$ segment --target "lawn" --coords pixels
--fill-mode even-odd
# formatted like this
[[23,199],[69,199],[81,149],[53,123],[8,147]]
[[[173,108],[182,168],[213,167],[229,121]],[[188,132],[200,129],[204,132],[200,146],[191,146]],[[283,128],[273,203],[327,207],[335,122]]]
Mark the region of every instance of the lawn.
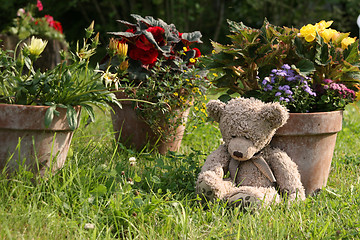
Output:
[[[80,128],[76,131],[65,167],[54,175],[34,179],[31,173],[24,171],[8,180],[2,177],[0,183],[0,239],[192,239],[355,239],[360,239],[360,224],[359,220],[360,202],[360,157],[358,152],[360,141],[360,110],[350,105],[344,113],[343,130],[339,133],[328,184],[319,195],[289,206],[279,205],[257,210],[233,208],[222,202],[200,205],[194,192],[196,177],[207,155],[219,146],[221,136],[215,124],[203,123],[195,126],[189,125],[180,152],[163,156],[153,153],[149,154],[149,149],[139,153],[114,144],[111,121],[108,113],[99,113],[96,122],[86,126],[86,118],[83,116]],[[136,158],[135,166],[129,160],[130,156]]]

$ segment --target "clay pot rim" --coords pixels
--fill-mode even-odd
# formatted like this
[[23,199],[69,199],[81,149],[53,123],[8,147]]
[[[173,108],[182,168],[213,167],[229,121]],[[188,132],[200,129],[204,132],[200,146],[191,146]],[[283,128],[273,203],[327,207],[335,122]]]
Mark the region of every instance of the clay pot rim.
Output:
[[[4,104],[0,103],[0,128],[3,129],[24,130],[47,131],[72,131],[69,126],[66,115],[66,108],[56,108],[60,113],[59,117],[55,115],[53,120],[49,127],[45,127],[44,121],[46,111],[50,108],[50,106],[38,105],[32,105],[10,104]],[[14,114],[31,114],[31,120],[29,121],[18,122],[13,118],[8,117]],[[77,112],[80,117],[81,106],[79,105],[74,107]]]
[[[338,110],[336,111],[323,112],[305,113],[289,113],[289,118],[284,126],[281,127],[276,131],[275,136],[286,135],[301,135],[305,134],[308,135],[329,134],[333,134],[341,131],[342,127],[342,122],[343,110]],[[334,121],[326,121],[330,119]]]
[[322,115],[327,113],[330,114],[336,114],[341,113],[344,111],[342,110],[335,110],[333,111],[326,111],[316,112],[300,113],[295,113],[289,112],[290,115],[296,115],[294,116],[299,115],[320,115],[320,114]]

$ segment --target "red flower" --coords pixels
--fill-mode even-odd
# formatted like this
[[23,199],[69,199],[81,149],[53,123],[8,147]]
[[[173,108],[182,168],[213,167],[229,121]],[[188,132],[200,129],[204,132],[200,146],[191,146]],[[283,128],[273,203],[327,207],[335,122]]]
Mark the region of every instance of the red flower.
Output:
[[198,48],[194,48],[192,49],[196,51],[195,56],[195,58],[197,58],[201,56],[201,53],[199,49]]
[[55,21],[53,17],[49,15],[46,15],[44,16],[49,25],[49,26],[53,28],[61,33],[63,33],[63,29],[61,23],[57,21]]
[[53,28],[61,33],[63,33],[63,29],[61,23],[57,21],[54,21],[53,24]]
[[146,51],[149,50],[154,47],[150,42],[144,35],[140,35],[135,44],[136,44],[136,47]]
[[53,17],[49,15],[47,15],[43,16],[47,19],[46,20],[49,24],[49,26],[53,27],[53,23],[54,21]]
[[39,11],[42,11],[43,10],[43,6],[40,0],[37,0],[37,5],[36,5]]
[[152,34],[154,38],[158,44],[160,46],[161,46],[165,45],[164,36],[165,30],[163,28],[156,26],[154,27],[150,27],[145,31],[152,33]]
[[150,65],[155,63],[157,59],[158,55],[158,53],[157,49],[153,48],[146,50],[140,48],[134,47],[129,50],[129,57],[135,60],[137,60],[141,61],[143,65]]

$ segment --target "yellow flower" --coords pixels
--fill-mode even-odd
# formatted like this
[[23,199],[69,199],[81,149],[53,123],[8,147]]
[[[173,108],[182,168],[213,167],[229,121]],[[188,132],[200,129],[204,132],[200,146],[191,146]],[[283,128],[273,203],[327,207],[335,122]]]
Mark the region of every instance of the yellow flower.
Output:
[[304,37],[307,42],[313,42],[316,37],[316,27],[314,25],[310,24],[309,24],[305,26],[304,26],[300,29],[300,33],[302,37]]
[[120,55],[118,56],[124,60],[121,61],[124,61],[127,55],[128,50],[128,46],[126,43],[122,43],[117,40],[117,39],[112,38],[109,40],[108,51],[111,56],[114,56],[115,54]]
[[189,58],[191,59],[189,60],[191,63],[195,63],[197,61],[193,58]]
[[197,112],[199,109],[198,107],[194,107],[194,108]]
[[172,94],[177,97],[178,95],[178,93],[176,92]]
[[199,92],[199,88],[195,87],[192,89],[193,94],[194,93],[195,93]]
[[122,43],[118,42],[116,49],[116,53],[120,56],[119,57],[125,58],[127,55],[128,49],[128,45],[126,43]]
[[347,37],[345,38],[341,41],[341,46],[344,50],[345,49],[350,45],[355,42],[356,38]]
[[186,47],[183,47],[183,51],[188,51]]
[[45,40],[40,39],[33,37],[32,36],[30,44],[27,48],[32,56],[39,56],[44,50],[47,44],[47,41]]
[[332,25],[333,21],[327,21],[323,20],[315,24],[316,29],[319,33],[320,32],[331,26],[331,23]]
[[331,29],[326,29],[320,32],[320,36],[324,39],[325,43],[327,43],[331,40],[335,40],[339,34],[337,30]]
[[118,41],[116,39],[112,38],[110,38],[108,48],[109,50],[114,52],[115,54],[117,47],[117,43]]
[[217,52],[214,50],[212,50],[212,54],[215,54]]
[[218,74],[217,73],[213,73],[214,78],[215,77],[218,77]]
[[129,65],[128,61],[124,61],[120,63],[119,68],[120,71],[124,71],[128,69]]

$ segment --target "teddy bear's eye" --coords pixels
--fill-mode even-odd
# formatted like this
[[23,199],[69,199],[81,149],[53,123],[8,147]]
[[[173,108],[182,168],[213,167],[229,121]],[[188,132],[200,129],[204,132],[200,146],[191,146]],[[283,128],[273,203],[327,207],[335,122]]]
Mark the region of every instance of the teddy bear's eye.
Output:
[[236,138],[236,135],[231,135],[232,138]]

